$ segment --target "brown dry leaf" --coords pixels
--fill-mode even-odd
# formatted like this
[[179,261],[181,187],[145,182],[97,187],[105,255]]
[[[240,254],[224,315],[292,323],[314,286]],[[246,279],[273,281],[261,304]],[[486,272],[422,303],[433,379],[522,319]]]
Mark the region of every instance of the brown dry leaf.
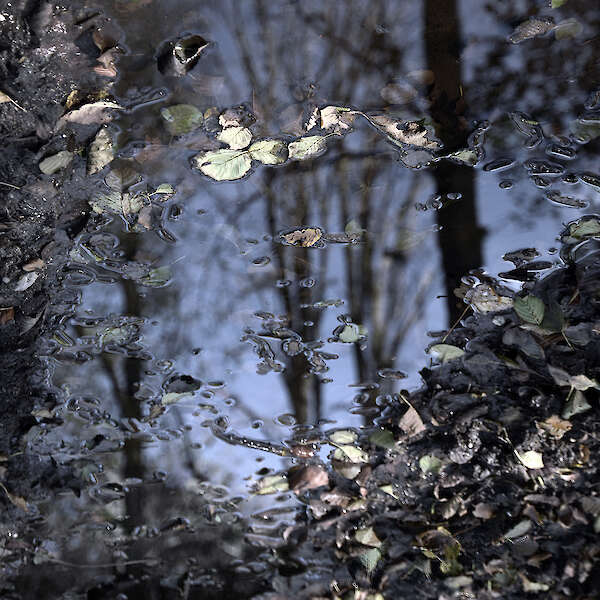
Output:
[[492,505],[484,503],[478,503],[474,508],[473,515],[478,518],[486,520],[492,518],[494,514],[494,508]]
[[573,427],[570,421],[561,419],[558,415],[552,415],[543,422],[537,422],[537,427],[549,433],[553,437],[560,440],[564,435],[567,432]]
[[146,229],[150,230],[152,226],[152,205],[147,205],[142,208],[139,213],[137,223],[142,226]]
[[327,471],[322,467],[315,465],[310,465],[295,469],[291,469],[288,474],[289,487],[297,494],[301,494],[306,491],[328,485],[329,481],[329,477]]
[[45,263],[42,259],[38,258],[29,262],[22,266],[23,271],[29,272],[42,269],[45,265]]
[[290,232],[281,234],[281,236],[288,244],[303,247],[310,247],[315,245],[321,238],[323,233],[321,229],[309,227],[310,228],[303,228],[291,231]]
[[12,102],[12,100],[8,95],[3,92],[0,91],[0,104],[3,103]]
[[112,78],[116,77],[117,73],[114,60],[115,60],[115,55],[119,52],[118,48],[110,48],[97,58],[97,62],[101,64],[93,69],[95,73],[101,76]]
[[22,497],[11,494],[4,485],[0,483],[0,486],[3,490],[11,503],[25,512],[29,512],[29,507],[28,509],[27,501]]
[[4,307],[0,309],[0,325],[6,324],[14,320],[14,307]]
[[426,428],[418,412],[411,406],[402,417],[399,422],[399,427],[410,437],[418,434],[425,430]]

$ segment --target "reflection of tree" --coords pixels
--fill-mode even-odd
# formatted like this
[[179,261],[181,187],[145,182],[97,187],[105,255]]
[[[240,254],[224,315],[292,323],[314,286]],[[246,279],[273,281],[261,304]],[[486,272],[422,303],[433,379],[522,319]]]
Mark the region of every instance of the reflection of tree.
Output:
[[[435,78],[431,96],[430,114],[437,124],[437,132],[448,151],[454,151],[466,146],[468,133],[467,125],[462,115],[466,108],[462,86],[459,53],[461,41],[456,2],[451,0],[442,3],[429,0],[425,4],[425,17],[424,36],[428,67],[433,73]],[[453,292],[459,284],[461,276],[482,265],[481,242],[483,232],[478,225],[475,198],[474,169],[444,161],[433,169],[437,192],[444,198],[449,194],[461,193],[460,201],[437,212],[440,229],[438,236],[444,271],[448,310],[450,325],[463,312]]]

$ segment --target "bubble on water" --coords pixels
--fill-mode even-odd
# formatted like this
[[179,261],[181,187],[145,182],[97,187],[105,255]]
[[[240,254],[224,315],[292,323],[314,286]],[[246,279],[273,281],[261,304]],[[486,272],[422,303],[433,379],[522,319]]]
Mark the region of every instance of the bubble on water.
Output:
[[415,203],[415,205],[414,206],[417,211],[427,211],[427,207],[425,204],[421,203]]
[[288,279],[279,279],[281,280],[277,280],[276,285],[279,288],[284,288],[290,286],[292,283],[292,281]]
[[576,151],[570,147],[562,146],[557,144],[553,144],[546,149],[547,154],[563,159],[568,160],[574,159],[576,156]]
[[274,418],[275,423],[286,426],[292,426],[296,423],[296,419],[294,415],[290,413],[284,413]]
[[561,178],[564,183],[573,184],[577,183],[579,181],[579,177],[577,174],[573,173],[567,173]]
[[282,347],[283,351],[289,356],[295,356],[299,354],[304,350],[304,346],[299,340],[295,339],[288,339],[283,342]]
[[552,183],[552,181],[546,178],[535,175],[534,175],[530,177],[535,186],[539,188],[544,188],[549,187]]
[[499,183],[499,187],[502,189],[510,189],[512,188],[514,184],[513,181],[509,180],[504,180]]
[[447,193],[446,196],[447,199],[452,201],[459,200],[462,198],[462,193],[458,192],[449,192],[451,193]]
[[256,266],[264,266],[268,265],[271,261],[270,257],[266,256],[261,256],[263,257],[259,257],[252,260],[252,264]]
[[562,175],[565,170],[564,166],[558,163],[540,160],[529,160],[524,163],[524,166],[531,175]]
[[315,279],[309,278],[305,278],[300,281],[300,286],[302,287],[309,288],[313,287],[316,283]]

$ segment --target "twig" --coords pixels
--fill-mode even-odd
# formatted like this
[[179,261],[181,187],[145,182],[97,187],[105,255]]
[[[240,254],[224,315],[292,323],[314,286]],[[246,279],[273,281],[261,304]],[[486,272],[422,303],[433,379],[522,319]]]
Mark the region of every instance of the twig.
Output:
[[16,186],[7,182],[0,181],[0,185],[2,185],[13,188],[14,189],[20,190],[22,188],[18,186]]
[[448,331],[441,341],[441,343],[445,343],[446,340],[450,334],[457,326],[460,322],[460,321],[471,307],[471,305],[467,305],[467,306],[458,318],[457,320]]

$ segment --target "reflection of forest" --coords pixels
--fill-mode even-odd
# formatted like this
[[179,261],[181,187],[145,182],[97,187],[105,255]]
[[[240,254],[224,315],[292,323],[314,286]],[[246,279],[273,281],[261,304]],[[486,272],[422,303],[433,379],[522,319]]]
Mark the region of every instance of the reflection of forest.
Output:
[[[450,325],[463,310],[453,293],[463,275],[482,264],[483,229],[478,224],[475,170],[446,161],[427,172],[412,171],[394,162],[396,152],[363,124],[350,136],[332,142],[328,154],[310,163],[296,163],[252,174],[251,185],[241,181],[228,202],[264,216],[263,230],[275,239],[279,231],[292,227],[318,225],[329,231],[342,231],[349,224],[365,232],[359,244],[349,244],[343,248],[343,264],[332,263],[330,249],[295,248],[273,243],[271,259],[276,271],[267,284],[273,290],[274,280],[293,282],[276,288],[281,312],[287,316],[286,326],[304,346],[305,352],[281,354],[286,366],[282,375],[295,418],[300,424],[328,416],[322,404],[325,359],[319,355],[318,341],[327,339],[331,333],[323,328],[323,312],[311,307],[315,302],[338,296],[345,300],[343,310],[351,322],[363,326],[368,333],[366,342],[354,344],[355,381],[380,384],[369,398],[394,392],[397,381],[378,377],[380,369],[392,369],[410,331],[422,318],[432,277],[431,256],[404,242],[402,232],[416,229],[414,205],[422,191],[433,185],[440,196],[459,193],[461,200],[437,211],[438,237]],[[313,107],[329,103],[387,111],[410,118],[430,115],[448,152],[465,147],[475,119],[497,108],[495,91],[479,81],[473,93],[461,71],[466,43],[462,36],[458,2],[424,1],[422,16],[390,1],[330,3],[313,10],[310,3],[299,3],[282,14],[271,14],[271,8],[258,1],[245,3],[223,3],[221,9],[231,44],[224,43],[210,65],[224,74],[226,88],[239,90],[238,100],[253,98],[250,106],[265,136],[281,130],[299,136],[302,123]],[[489,64],[477,66],[479,74],[494,65],[494,75],[515,93],[498,109],[543,112],[559,82],[565,82],[576,57],[575,50],[551,48],[543,59],[538,52],[526,56],[531,68],[520,72],[499,66],[499,53],[507,52],[506,22],[520,15],[501,15],[489,44]],[[141,417],[140,404],[133,392],[143,375],[138,361],[130,361],[125,384],[114,392],[124,417]],[[142,448],[132,441],[126,447],[125,477],[144,477]],[[397,35],[411,18],[422,18],[422,44],[426,61],[415,60],[414,39]],[[419,85],[401,76],[414,63],[431,71],[433,84]],[[393,107],[378,96],[384,86],[401,80],[404,97],[395,96]],[[124,314],[141,312],[134,284],[126,283]],[[598,77],[593,62],[588,58],[575,70],[581,87],[587,86],[582,75]],[[143,522],[141,501],[131,492],[128,509],[133,522]],[[535,66],[536,76],[553,74],[542,81],[534,95],[527,95],[529,71]],[[202,61],[190,80],[199,88],[202,83]],[[598,10],[577,7],[590,18],[598,18]],[[272,337],[267,341],[280,353],[280,342]],[[479,104],[474,108],[468,101],[474,94]],[[185,96],[185,81],[178,91]],[[335,289],[330,279],[340,281]],[[311,279],[315,285],[300,285]],[[295,52],[288,51],[292,39]]]

